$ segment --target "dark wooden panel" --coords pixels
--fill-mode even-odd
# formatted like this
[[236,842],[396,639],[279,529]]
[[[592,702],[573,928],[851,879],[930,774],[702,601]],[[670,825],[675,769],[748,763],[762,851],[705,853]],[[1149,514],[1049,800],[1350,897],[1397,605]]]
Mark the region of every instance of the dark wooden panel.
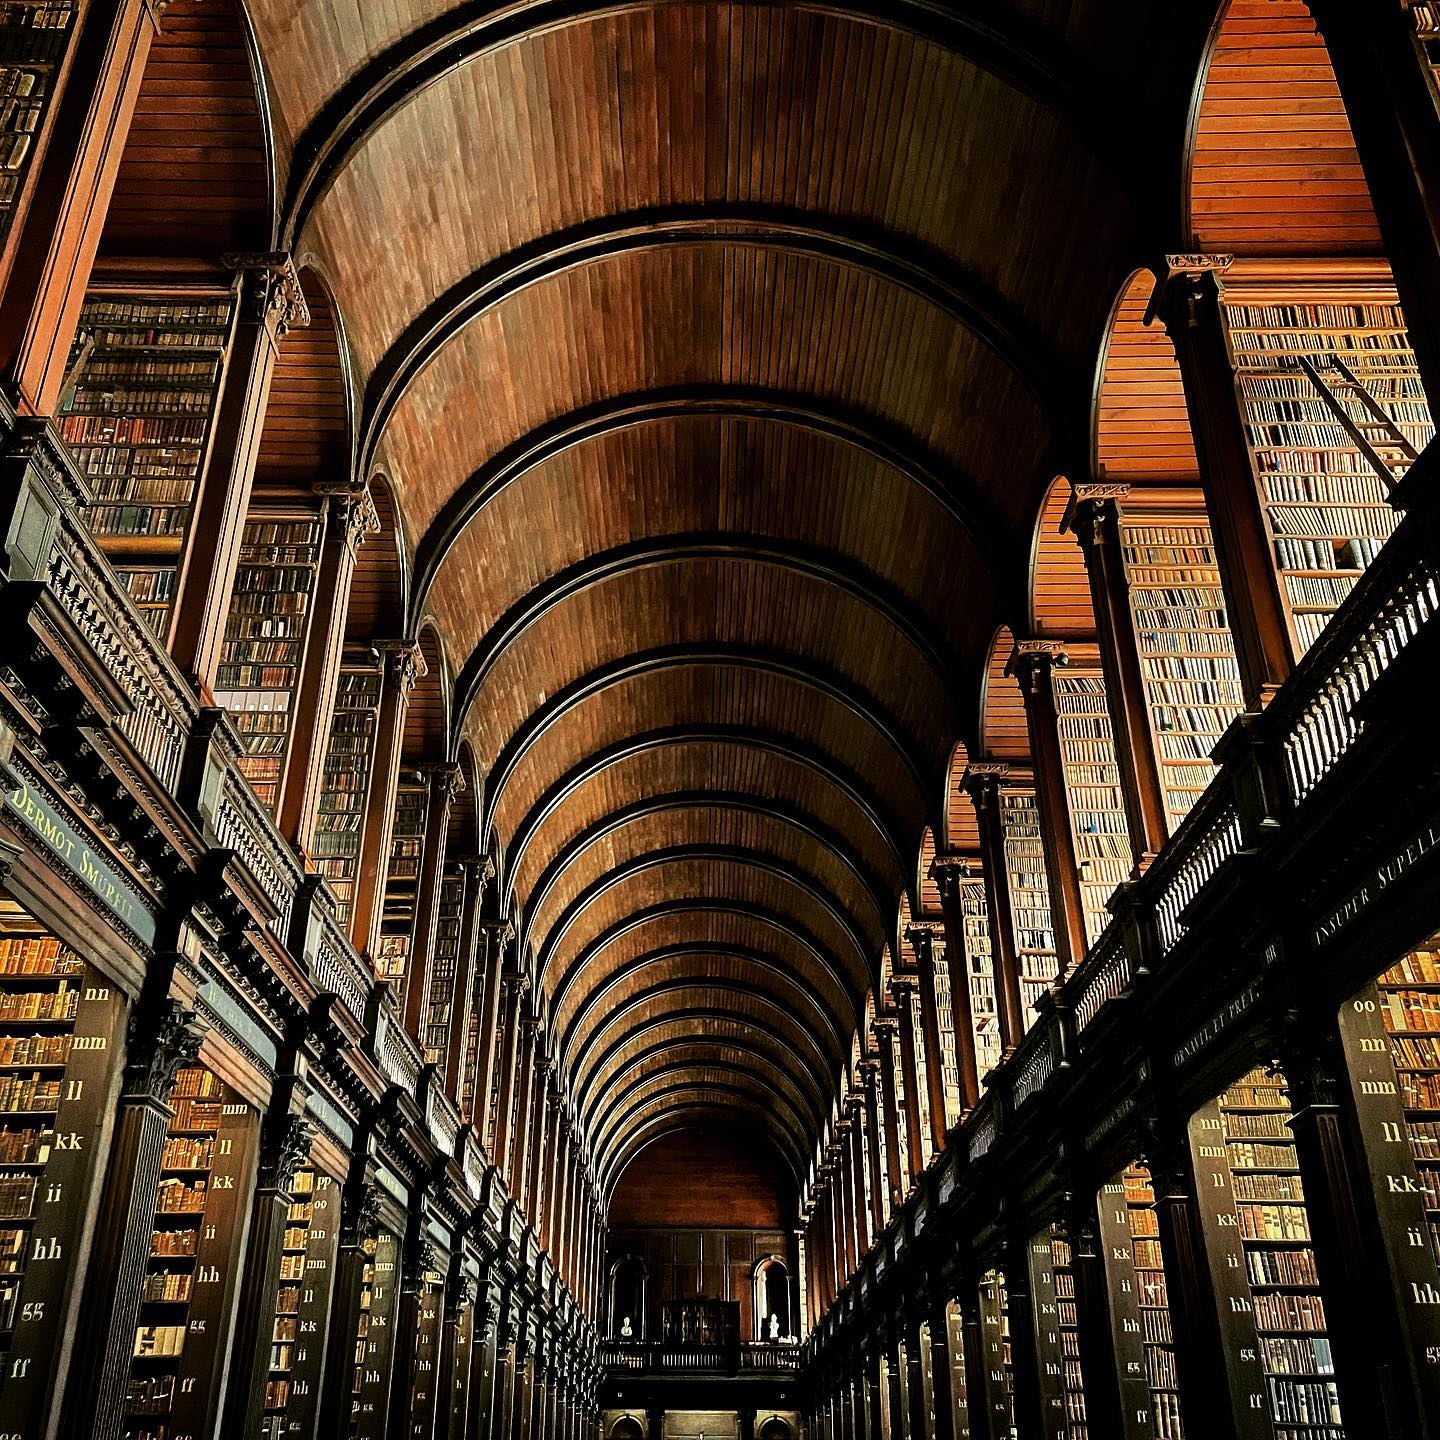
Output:
[[640,1151],[621,1176],[613,1195],[607,1222],[613,1227],[752,1227],[781,1232],[791,1223],[794,1198],[782,1165],[756,1137],[717,1130],[685,1130],[657,1140]]

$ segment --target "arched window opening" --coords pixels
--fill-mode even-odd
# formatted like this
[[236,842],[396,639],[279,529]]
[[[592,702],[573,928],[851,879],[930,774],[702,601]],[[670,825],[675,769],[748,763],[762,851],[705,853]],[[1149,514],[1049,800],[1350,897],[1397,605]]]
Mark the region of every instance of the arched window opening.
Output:
[[624,1342],[643,1340],[645,1335],[646,1270],[643,1261],[635,1256],[626,1256],[615,1263],[611,1271],[609,1333],[613,1340]]
[[789,1271],[783,1260],[774,1255],[759,1262],[755,1270],[754,1289],[755,1341],[776,1343],[793,1339]]

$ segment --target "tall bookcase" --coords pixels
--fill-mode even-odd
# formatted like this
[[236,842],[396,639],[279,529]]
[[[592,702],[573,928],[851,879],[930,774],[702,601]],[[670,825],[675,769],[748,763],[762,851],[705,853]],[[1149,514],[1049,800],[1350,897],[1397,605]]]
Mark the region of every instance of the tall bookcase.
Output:
[[[893,1050],[893,1085],[898,1122],[896,1126],[898,1171],[902,1179],[902,1190],[908,1193],[909,1184],[910,1146],[912,1141],[905,1118],[907,1114],[907,1089],[901,1048],[905,1042],[903,1029],[896,1032]],[[920,1137],[913,1137],[917,1142]]]
[[230,712],[246,749],[238,764],[263,804],[274,809],[291,732],[294,704],[307,633],[324,524],[319,514],[251,515],[246,522],[215,683],[215,701]]
[[1209,756],[1219,738],[1242,708],[1241,683],[1210,526],[1198,507],[1172,515],[1134,516],[1122,509],[1121,539],[1135,635],[1170,829],[1176,830],[1216,772]]
[[1105,1258],[1110,1316],[1120,1383],[1125,1440],[1184,1440],[1171,1319],[1159,1239],[1159,1225],[1149,1171],[1135,1163],[1102,1188],[1098,1200],[1099,1237]]
[[1220,1307],[1233,1385],[1252,1415],[1262,1404],[1277,1440],[1344,1440],[1345,1435],[1298,1160],[1290,1129],[1291,1114],[1282,1078],[1262,1069],[1246,1074],[1192,1120],[1192,1160],[1206,1228],[1207,1256]]
[[428,792],[423,784],[402,781],[397,789],[392,837],[383,899],[382,928],[376,958],[377,973],[380,978],[399,983],[405,976],[412,944],[419,874],[426,827]]
[[981,1278],[979,1284],[979,1314],[985,1365],[985,1402],[991,1434],[1006,1436],[1013,1433],[1013,1401],[1014,1379],[1005,1278],[1002,1272],[990,1269]]
[[1030,1275],[1044,1433],[1053,1440],[1090,1440],[1080,1356],[1073,1267],[1070,1245],[1052,1225],[1041,1231],[1030,1243]]
[[962,878],[960,884],[965,969],[970,990],[972,1023],[975,1041],[978,1079],[982,1080],[999,1064],[1003,1049],[999,1023],[989,916],[983,878]]
[[1339,289],[1330,296],[1307,289],[1283,304],[1271,295],[1247,304],[1244,287],[1228,287],[1225,312],[1241,408],[1281,586],[1299,654],[1309,648],[1399,520],[1386,498],[1392,479],[1407,467],[1402,451],[1389,448],[1382,434],[1369,432],[1379,454],[1379,468],[1366,456],[1336,412],[1337,408],[1358,428],[1375,420],[1371,405],[1388,418],[1417,452],[1435,432],[1403,317],[1392,292],[1366,300]]
[[27,179],[59,73],[69,47],[78,7],[74,0],[4,0],[0,5],[0,250],[5,246],[22,201]]
[[[928,1166],[933,1157],[935,1147],[931,1119],[931,1100],[927,1069],[939,1059],[930,1055],[924,1016],[924,1004],[919,986],[908,991],[904,1001],[909,1006],[911,1023],[909,1032],[914,1042],[917,1093],[914,1099],[920,1125],[920,1135],[912,1138],[912,1144],[918,1144],[923,1164]],[[905,1030],[901,1028],[901,1044],[905,1042]]]
[[941,1066],[945,1111],[944,1121],[947,1134],[961,1119],[961,1090],[955,1031],[953,998],[948,949],[943,939],[936,937],[931,944],[934,974],[936,1021],[940,1052],[936,1059]]
[[965,1357],[965,1339],[962,1308],[953,1299],[946,1304],[945,1318],[950,1376],[950,1391],[952,1402],[952,1434],[959,1440],[967,1440],[971,1432],[970,1425],[968,1379]]
[[455,985],[459,954],[463,882],[461,876],[446,874],[441,880],[435,941],[430,974],[430,984],[423,1047],[427,1062],[443,1067],[448,1047],[449,1029],[455,998]]
[[233,297],[225,290],[156,294],[121,288],[95,288],[88,293],[82,309],[70,382],[62,398],[57,419],[60,431],[92,485],[96,502],[86,515],[92,531],[148,622],[162,635],[167,631],[175,581],[216,408],[233,314]]
[[1006,874],[1013,916],[1015,946],[1020,968],[1020,985],[1027,1027],[1035,1021],[1037,1003],[1058,976],[1058,961],[1048,880],[1037,799],[1033,787],[1008,784],[1001,790],[999,799]]
[[399,1242],[395,1234],[383,1231],[377,1238],[365,1241],[367,1260],[363,1274],[360,1313],[354,1350],[354,1362],[351,1389],[351,1412],[348,1433],[352,1440],[381,1440],[385,1433],[397,1294]]
[[1076,667],[1055,671],[1053,680],[1063,769],[1088,943],[1092,946],[1111,919],[1107,905],[1117,886],[1130,876],[1133,857],[1103,676],[1097,669]]
[[254,1114],[206,1067],[182,1069],[171,1096],[171,1111],[155,1199],[151,1242],[125,1400],[124,1429],[130,1440],[174,1440],[182,1434],[207,1433],[213,1421],[214,1380],[226,1340],[224,1333],[250,1188]]
[[121,998],[101,982],[76,953],[38,927],[9,900],[0,900],[0,1408],[28,1440],[25,1416],[38,1417],[60,1342],[59,1323],[80,1244],[79,1228],[99,1157],[97,1130],[108,1095],[111,1067],[119,1052]]
[[364,813],[368,797],[381,692],[381,672],[377,664],[369,663],[343,667],[338,681],[333,722],[324,764],[312,852],[318,872],[326,878],[335,896],[337,915],[343,925],[348,920],[354,900]]

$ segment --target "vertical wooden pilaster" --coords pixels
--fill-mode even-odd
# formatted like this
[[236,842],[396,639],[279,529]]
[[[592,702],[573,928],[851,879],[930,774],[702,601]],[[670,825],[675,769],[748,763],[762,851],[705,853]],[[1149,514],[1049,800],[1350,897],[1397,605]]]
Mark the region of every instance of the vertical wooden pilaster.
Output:
[[521,1052],[521,1029],[523,1016],[524,996],[529,986],[528,976],[511,973],[501,977],[501,992],[503,1015],[503,1052],[500,1058],[501,1068],[491,1160],[505,1179],[508,1187],[514,1194],[512,1159],[516,1088],[520,1081],[519,1072],[523,1063]]
[[969,1440],[1009,1440],[994,1431],[990,1407],[986,1402],[990,1389],[987,1371],[988,1367],[980,1309],[973,1281],[968,1279],[958,1299],[969,1427]]
[[867,1149],[867,1163],[871,1180],[869,1196],[870,1215],[869,1226],[872,1244],[882,1234],[885,1226],[884,1187],[889,1183],[882,1166],[880,1129],[883,1123],[882,1108],[879,1090],[879,1062],[871,1057],[859,1062],[865,1112],[864,1132]]
[[1126,1433],[1121,1410],[1119,1367],[1111,1324],[1106,1272],[1095,1212],[1094,1197],[1088,1203],[1078,1202],[1063,1223],[1070,1249],[1087,1423],[1092,1434],[1121,1436]]
[[950,982],[956,1056],[962,1116],[976,1105],[979,1099],[978,1053],[976,1045],[972,995],[966,946],[961,881],[976,877],[980,868],[978,858],[946,854],[932,862],[931,873],[940,890]]
[[1138,869],[1145,869],[1169,837],[1164,791],[1149,715],[1142,668],[1128,594],[1119,523],[1118,499],[1129,492],[1129,485],[1076,484],[1066,523],[1074,531],[1085,558],[1128,829]]
[[375,646],[384,656],[380,705],[377,713],[371,779],[363,816],[353,903],[350,916],[350,936],[356,949],[367,956],[373,953],[379,933],[393,827],[396,789],[402,752],[406,709],[414,686],[425,673],[425,664],[418,645],[409,641],[383,642]]
[[846,1101],[849,1117],[849,1136],[850,1144],[849,1161],[852,1192],[852,1213],[856,1236],[857,1262],[867,1254],[878,1232],[872,1232],[865,1184],[866,1148],[864,1096],[859,1092],[851,1092]]
[[1008,670],[1019,683],[1025,708],[1056,944],[1061,979],[1083,959],[1087,949],[1085,918],[1066,787],[1053,679],[1055,666],[1068,664],[1067,652],[1056,641],[1018,640]]
[[1027,1238],[1018,1234],[1011,1237],[1007,1250],[1004,1269],[1010,1342],[1011,1364],[1014,1381],[1012,1399],[1014,1427],[1018,1440],[1040,1440],[1046,1434],[1042,1409],[1042,1387],[1029,1263],[1029,1244]]
[[312,844],[324,778],[324,765],[332,730],[351,586],[358,551],[366,536],[380,527],[369,489],[338,484],[322,489],[326,511],[323,541],[311,602],[312,609],[294,700],[294,712],[275,814],[282,833],[304,851]]
[[916,1033],[911,998],[919,983],[915,976],[896,975],[891,978],[890,986],[899,1020],[899,1040],[905,1089],[904,1118],[908,1136],[907,1151],[909,1174],[912,1181],[925,1170],[925,1144],[919,1100],[920,1086],[928,1081],[919,1073],[919,1046],[922,1038]]
[[1008,766],[987,764],[971,764],[964,780],[977,814],[990,925],[999,1022],[1004,1050],[1007,1055],[1017,1047],[1026,1032],[1014,922],[1005,858],[1003,824],[1000,811],[1000,782]]
[[1293,665],[1292,642],[1242,418],[1223,320],[1221,275],[1230,262],[1230,256],[1170,256],[1171,272],[1157,291],[1155,307],[1170,336],[1179,362],[1208,512],[1211,521],[1247,708],[1261,709],[1287,677]]
[[934,1440],[955,1440],[955,1402],[947,1304],[942,1295],[932,1298],[928,1313],[930,1390]]
[[492,1117],[490,1101],[492,1089],[496,1083],[496,1066],[506,1063],[501,1051],[502,1038],[510,1033],[508,1013],[502,1018],[501,1002],[504,985],[505,948],[514,940],[514,928],[508,921],[486,920],[481,922],[484,933],[484,954],[485,974],[481,997],[482,1005],[472,1121],[479,1132],[482,1147],[492,1163],[496,1163],[499,1150],[495,1132],[498,1127],[498,1113]]
[[894,1082],[896,1047],[899,1042],[897,1018],[882,1014],[873,1022],[880,1050],[880,1080],[888,1166],[887,1176],[892,1210],[902,1205],[909,1179],[901,1172],[899,1135],[901,1122]]
[[[943,927],[939,923],[925,921],[912,924],[905,934],[917,953],[925,1047],[928,1059],[926,1074],[928,1088],[930,1136],[936,1154],[945,1148],[949,1131],[937,968],[936,945],[944,945]],[[955,980],[952,972],[950,977],[953,994]]]
[[510,1190],[528,1220],[529,1207],[528,1184],[528,1165],[533,1137],[531,1128],[536,1075],[537,1040],[539,1035],[539,1022],[522,999],[518,1027],[517,1069],[514,1079],[514,1115],[510,1149]]
[[415,911],[403,1000],[404,1029],[420,1040],[427,1024],[439,904],[451,805],[464,784],[459,766],[452,762],[430,762],[421,767],[427,782],[427,811],[417,886]]
[[[481,945],[484,931],[480,916],[486,889],[494,874],[493,863],[484,856],[461,857],[461,909],[454,989],[442,1081],[445,1091],[459,1103],[462,1118],[480,1130],[470,1107],[464,1103],[466,1053],[471,1021],[477,997]],[[484,1042],[482,1036],[476,1050],[477,1059]],[[484,1024],[483,1010],[478,1023]]]

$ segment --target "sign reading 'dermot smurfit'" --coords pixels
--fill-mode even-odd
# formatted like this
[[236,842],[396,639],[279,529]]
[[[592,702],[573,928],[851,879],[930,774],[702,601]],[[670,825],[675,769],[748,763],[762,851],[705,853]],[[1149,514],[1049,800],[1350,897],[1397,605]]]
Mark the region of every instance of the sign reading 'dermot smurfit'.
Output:
[[1440,847],[1440,825],[1432,824],[1411,839],[1403,849],[1375,868],[1366,881],[1330,912],[1314,929],[1314,943],[1319,947],[1334,939],[1383,895],[1388,888],[1411,870],[1422,860]]
[[4,807],[79,879],[92,894],[146,944],[153,943],[157,931],[154,918],[109,863],[95,852],[78,832],[24,778],[19,776],[8,766],[0,765],[0,776],[5,786]]

